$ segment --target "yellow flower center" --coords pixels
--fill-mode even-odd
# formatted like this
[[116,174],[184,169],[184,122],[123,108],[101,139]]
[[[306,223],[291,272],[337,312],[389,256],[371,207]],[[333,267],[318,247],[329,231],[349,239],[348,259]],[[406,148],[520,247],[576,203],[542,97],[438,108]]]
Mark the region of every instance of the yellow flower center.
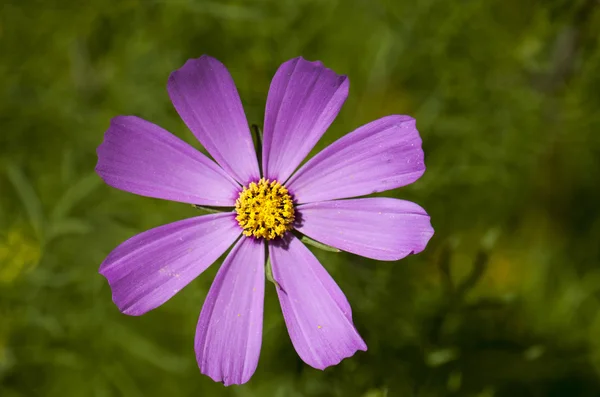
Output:
[[285,232],[291,230],[295,217],[293,202],[291,197],[286,188],[278,182],[262,178],[257,183],[253,182],[243,189],[240,194],[235,206],[237,214],[236,219],[243,230],[243,234],[247,236],[252,236],[269,240],[282,236]]

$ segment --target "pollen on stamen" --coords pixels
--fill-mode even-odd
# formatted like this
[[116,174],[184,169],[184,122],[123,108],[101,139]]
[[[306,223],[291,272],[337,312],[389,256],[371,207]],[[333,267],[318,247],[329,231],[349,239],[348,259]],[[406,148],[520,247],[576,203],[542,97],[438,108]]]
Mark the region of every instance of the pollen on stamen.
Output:
[[280,237],[286,232],[292,229],[292,225],[295,218],[295,212],[292,198],[287,189],[277,181],[273,181],[263,178],[256,182],[252,182],[241,191],[235,206],[237,214],[236,219],[243,230],[243,235],[269,240]]

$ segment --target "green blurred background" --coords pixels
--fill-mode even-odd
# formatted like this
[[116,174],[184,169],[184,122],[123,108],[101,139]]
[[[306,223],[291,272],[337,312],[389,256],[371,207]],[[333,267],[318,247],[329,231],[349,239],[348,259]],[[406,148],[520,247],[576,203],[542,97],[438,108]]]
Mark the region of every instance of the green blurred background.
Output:
[[[372,397],[397,396],[600,396],[600,3],[596,0],[523,1],[519,0],[335,0],[119,1],[1,0],[0,5],[0,397],[35,396],[349,396]],[[190,206],[134,196],[105,186],[94,173],[95,153],[112,116],[133,113],[160,125],[199,147],[172,107],[165,89],[168,74],[189,59],[207,53],[225,62],[236,82],[250,123],[261,124],[270,79],[281,62],[299,55],[319,61],[350,78],[350,95],[339,116],[312,154],[363,123],[390,114],[414,115],[424,142],[427,171],[417,183],[387,194],[421,203],[431,216],[436,233],[424,253],[395,263],[374,261],[344,253],[314,252],[346,293],[353,307],[355,323],[370,349],[322,372],[302,364],[289,341],[272,284],[267,285],[263,347],[257,372],[246,386],[225,388],[199,373],[192,348],[198,314],[218,266],[214,266],[162,307],[138,318],[121,315],[113,304],[107,282],[96,272],[103,258],[123,240],[148,228],[199,214]]]

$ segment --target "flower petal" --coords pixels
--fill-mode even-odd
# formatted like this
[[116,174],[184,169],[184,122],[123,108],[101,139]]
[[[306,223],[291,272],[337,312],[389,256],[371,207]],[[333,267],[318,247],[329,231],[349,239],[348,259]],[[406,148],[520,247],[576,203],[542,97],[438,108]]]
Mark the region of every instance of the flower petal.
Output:
[[130,315],[141,315],[163,304],[207,268],[226,251],[241,233],[232,213],[220,213],[191,218],[155,228],[134,236],[114,249],[101,265],[99,272],[106,277],[112,290],[113,301],[123,313]]
[[269,244],[269,251],[274,278],[279,285],[277,292],[288,331],[295,349],[304,362],[315,368],[322,370],[329,366],[338,364],[342,359],[352,356],[357,350],[366,351],[367,347],[353,325],[350,305],[341,290],[311,252],[296,237],[292,237],[284,244]]
[[433,234],[429,216],[419,205],[408,201],[390,198],[366,198],[362,199],[339,200],[306,204],[297,207],[301,224],[295,228],[302,233],[318,241],[345,251],[366,257],[381,260],[398,260],[410,254],[421,252],[425,247]]
[[303,203],[354,197],[388,190],[407,185],[417,180],[425,172],[424,157],[419,134],[415,126],[415,120],[408,116],[388,116],[367,124],[336,141],[307,162],[290,180],[286,185],[294,195],[296,202]]
[[139,195],[187,203],[217,206],[233,206],[239,191],[239,185],[211,160],[183,141],[156,125],[134,116],[120,116],[112,119],[110,127],[105,134],[103,143],[97,148],[98,160],[96,172],[110,186]]
[[261,345],[263,322],[265,247],[263,242],[252,238],[242,237],[233,249],[219,270],[205,301],[198,322],[195,343],[196,356],[201,372],[216,381],[224,382],[225,386],[246,383],[254,373],[258,363]]
[[268,95],[265,115],[263,145],[263,175],[269,179],[284,182],[307,155],[324,133],[337,115],[348,95],[349,82],[346,76],[341,76],[323,66],[322,62],[310,62],[300,57],[286,62],[280,66],[271,83]]
[[233,80],[225,66],[214,58],[205,55],[197,59],[190,59],[182,67],[171,74],[168,81],[168,91],[174,106],[187,126],[222,168],[243,185],[260,178],[258,164],[252,139],[240,98]]

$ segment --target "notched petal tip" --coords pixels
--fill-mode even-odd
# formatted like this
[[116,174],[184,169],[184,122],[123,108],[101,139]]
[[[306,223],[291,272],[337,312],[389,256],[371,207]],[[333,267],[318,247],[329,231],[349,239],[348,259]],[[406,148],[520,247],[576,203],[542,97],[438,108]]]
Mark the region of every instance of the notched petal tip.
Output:
[[[119,297],[119,291],[116,285],[118,279],[112,278],[110,276],[110,266],[114,263],[108,263],[107,264],[108,260],[104,260],[100,266],[98,273],[105,278],[108,284],[111,291],[111,299],[114,304],[121,313],[130,316],[137,317],[142,315],[146,313],[146,311],[140,310],[136,310],[135,306],[131,303],[126,302],[122,301]],[[107,259],[111,258],[109,256]]]
[[265,113],[263,151],[263,169],[265,177],[285,182],[325,132],[340,110],[348,95],[349,83],[347,76],[339,75],[331,69],[327,68],[319,61],[308,61],[302,57],[297,57],[283,63],[278,69],[270,84]]
[[392,115],[370,122],[339,139],[316,155],[301,167],[286,184],[289,190],[294,192],[295,198],[299,204],[355,197],[393,189],[411,184],[421,177],[425,171],[424,156],[422,141],[416,128],[416,121],[412,117],[400,115]]
[[269,246],[269,254],[273,261],[274,276],[286,288],[287,294],[277,291],[286,325],[293,345],[301,359],[311,367],[322,370],[336,364],[353,355],[359,350],[366,350],[366,345],[362,339],[352,321],[352,313],[349,303],[339,287],[314,256],[295,236],[291,241],[287,250],[277,246]]
[[111,289],[113,301],[122,313],[134,316],[139,316],[160,306],[180,291],[221,256],[240,235],[239,228],[232,221],[234,215],[223,213],[190,218],[151,229],[132,237],[119,245],[111,252],[100,266],[99,273],[106,278]]
[[136,116],[128,115],[118,115],[110,119],[109,125],[103,135],[103,139],[96,149],[97,161],[95,168],[95,172],[106,182],[103,172],[102,166],[106,161],[105,156],[109,154],[110,149],[109,146],[111,137],[122,131],[119,127],[125,126],[127,121],[132,121],[143,120]]
[[337,248],[341,250],[377,260],[388,261],[396,261],[414,253],[418,253],[424,250],[433,233],[430,217],[422,207],[409,201],[382,197],[328,201],[298,205],[298,212],[303,220],[303,224],[296,227],[298,231],[321,243]]
[[239,185],[217,165],[190,145],[155,124],[135,116],[117,116],[111,120],[110,126],[105,133],[103,141],[97,148],[97,163],[95,167],[96,172],[106,184],[115,188],[143,196],[194,204],[216,206],[230,206],[234,204],[237,191]]
[[143,315],[145,312],[141,311],[137,311],[130,305],[128,305],[120,301],[116,289],[114,288],[115,280],[111,280],[105,272],[107,271],[102,269],[105,266],[103,261],[98,273],[105,278],[108,283],[109,287],[111,291],[111,299],[114,304],[121,313],[126,315],[135,317]]
[[285,65],[290,64],[295,64],[292,66],[297,67],[298,63],[306,65],[311,65],[316,68],[331,72],[337,75],[340,82],[344,82],[349,81],[348,76],[346,75],[336,73],[333,69],[326,67],[322,61],[318,60],[312,61],[307,59],[302,56],[298,56],[287,61],[280,65],[280,68]]
[[414,130],[408,134],[412,135],[411,139],[412,141],[410,145],[414,148],[414,153],[410,160],[414,164],[416,164],[416,168],[411,171],[412,181],[408,182],[407,185],[415,182],[423,176],[426,170],[424,158],[424,151],[422,147],[423,141],[416,126],[416,119],[407,115],[392,115],[396,120],[396,125],[401,131],[407,129]]
[[417,254],[423,251],[427,246],[429,242],[435,233],[435,231],[432,225],[431,224],[431,219],[429,215],[427,215],[427,218],[429,222],[428,227],[422,233],[422,246],[419,248],[410,253],[409,255],[413,254]]
[[421,241],[419,247],[416,248],[407,253],[396,256],[395,258],[389,259],[389,261],[397,261],[405,258],[409,256],[419,254],[425,250],[429,242],[434,234],[434,230],[430,225],[429,230],[422,232],[422,236]]
[[232,377],[225,376],[221,376],[213,375],[206,371],[200,368],[200,373],[208,377],[215,382],[223,384],[224,387],[243,385],[250,381],[252,374],[248,376],[243,377],[241,380],[237,381],[232,379]]
[[257,368],[262,340],[262,327],[265,277],[264,273],[265,253],[264,243],[251,238],[242,237],[232,250],[219,270],[204,302],[198,322],[194,348],[200,372],[219,382],[223,382],[225,386],[247,383]]
[[281,64],[278,71],[284,69],[284,67],[291,67],[291,72],[288,72],[287,76],[290,77],[297,70],[304,70],[304,73],[308,73],[307,69],[313,71],[317,70],[321,73],[327,73],[336,76],[336,78],[329,81],[329,85],[340,95],[347,97],[349,92],[349,77],[343,74],[339,74],[332,69],[325,66],[323,62],[319,60],[313,61],[308,60],[301,56],[293,58]]
[[362,344],[354,350],[354,352],[348,354],[340,357],[339,358],[338,360],[327,363],[320,366],[314,366],[311,364],[307,364],[314,368],[323,371],[327,369],[328,368],[336,366],[346,359],[353,357],[357,352],[361,351],[366,352],[367,350],[367,345],[362,340]]
[[434,230],[431,224],[431,217],[423,209],[423,218],[426,218],[427,222],[420,234],[420,241],[415,243],[416,247],[409,252],[405,254],[398,255],[395,259],[390,259],[393,261],[397,261],[412,255],[416,255],[424,251],[434,234]]
[[139,117],[130,115],[119,115],[112,118],[109,123],[109,126],[104,133],[102,141],[96,148],[97,160],[94,170],[103,181],[108,184],[104,171],[103,166],[106,162],[106,159],[104,157],[110,149],[108,148],[109,144],[110,137],[120,131],[119,129],[114,127],[120,127],[125,125],[127,121],[132,121],[136,119],[141,120]]
[[199,58],[188,59],[181,67],[170,74],[167,84],[167,91],[175,108],[186,125],[215,160],[223,169],[241,185],[260,175],[251,135],[240,97],[232,77],[224,64],[218,60],[207,55],[203,55]]
[[173,78],[175,78],[178,74],[187,72],[194,73],[195,69],[199,66],[209,65],[209,68],[216,66],[225,68],[225,66],[222,62],[215,58],[206,54],[204,54],[199,57],[187,59],[183,65],[177,69],[171,72],[169,76],[168,81],[167,87],[169,87],[169,83],[171,83]]

